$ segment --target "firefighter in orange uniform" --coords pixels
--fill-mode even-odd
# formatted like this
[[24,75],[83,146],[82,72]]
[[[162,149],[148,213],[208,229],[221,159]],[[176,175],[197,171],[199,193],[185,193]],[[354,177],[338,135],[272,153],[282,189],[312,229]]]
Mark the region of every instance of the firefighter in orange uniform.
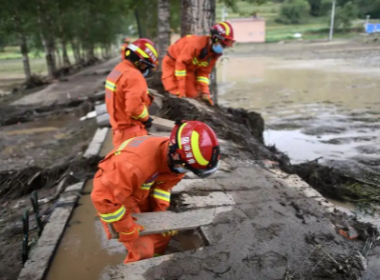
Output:
[[169,137],[143,136],[130,139],[124,142],[120,146],[109,153],[99,164],[99,169],[94,178],[91,199],[106,232],[108,239],[111,239],[111,228],[118,233],[119,242],[123,243],[128,252],[124,263],[132,262],[153,257],[164,253],[172,235],[177,232],[173,231],[155,234],[140,236],[140,232],[145,230],[132,215],[132,213],[166,211],[170,204],[170,191],[183,177],[186,172],[190,171],[202,178],[208,177],[217,170],[220,155],[218,139],[212,129],[200,121],[177,121]]
[[185,36],[169,47],[167,53],[162,62],[162,82],[166,91],[179,97],[199,98],[199,97],[213,105],[210,95],[209,85],[209,81],[210,74],[218,58],[222,55],[225,48],[232,47],[234,43],[234,33],[231,24],[227,22],[221,22],[216,24],[212,27],[210,36],[197,36],[193,35]]
[[123,41],[123,44],[121,46],[121,59],[122,61],[125,60],[125,56],[126,50],[131,40],[131,38],[127,37],[129,38],[125,38]]
[[105,86],[106,96],[105,98],[107,110],[110,116],[110,121],[113,132],[113,143],[114,147],[118,147],[124,141],[130,138],[137,136],[147,135],[147,130],[152,124],[152,119],[149,115],[148,109],[153,100],[153,96],[149,95],[147,83],[144,77],[158,65],[158,54],[152,42],[146,38],[141,38],[128,45],[125,54],[126,59],[118,64],[107,77]]

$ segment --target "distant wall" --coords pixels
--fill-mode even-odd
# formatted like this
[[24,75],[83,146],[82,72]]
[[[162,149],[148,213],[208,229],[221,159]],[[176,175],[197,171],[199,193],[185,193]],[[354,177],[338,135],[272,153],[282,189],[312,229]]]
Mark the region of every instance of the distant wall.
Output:
[[238,19],[229,19],[229,21],[232,25],[234,29],[235,37],[235,41],[242,43],[260,43],[265,42],[265,20],[256,18],[242,18]]

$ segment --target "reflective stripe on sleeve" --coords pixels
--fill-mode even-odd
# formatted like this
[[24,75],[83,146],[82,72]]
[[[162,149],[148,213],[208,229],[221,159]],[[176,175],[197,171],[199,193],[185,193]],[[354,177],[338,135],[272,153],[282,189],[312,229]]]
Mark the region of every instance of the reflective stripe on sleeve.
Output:
[[146,183],[141,186],[141,189],[144,190],[150,190],[151,187],[154,183],[154,181],[150,183]]
[[140,119],[144,118],[148,115],[148,111],[145,105],[144,104],[144,108],[142,113],[138,116],[132,116],[133,119]]
[[105,88],[112,91],[116,90],[116,84],[108,80],[106,80]]
[[119,209],[112,213],[105,214],[101,214],[99,213],[100,218],[105,222],[110,223],[119,221],[124,215],[126,211],[126,208],[123,206],[122,205]]
[[170,192],[164,191],[165,190],[155,189],[152,195],[153,195],[154,198],[168,202],[170,202]]

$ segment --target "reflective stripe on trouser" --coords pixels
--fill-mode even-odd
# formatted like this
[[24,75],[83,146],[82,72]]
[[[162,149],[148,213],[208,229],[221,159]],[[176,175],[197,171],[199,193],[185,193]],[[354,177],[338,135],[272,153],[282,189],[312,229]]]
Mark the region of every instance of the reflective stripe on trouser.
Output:
[[118,133],[113,133],[113,145],[116,149],[117,148],[125,141],[134,137],[148,135],[148,133],[146,129],[142,127],[138,126],[136,126],[136,128],[133,132],[129,132],[128,129],[124,130],[118,130]]

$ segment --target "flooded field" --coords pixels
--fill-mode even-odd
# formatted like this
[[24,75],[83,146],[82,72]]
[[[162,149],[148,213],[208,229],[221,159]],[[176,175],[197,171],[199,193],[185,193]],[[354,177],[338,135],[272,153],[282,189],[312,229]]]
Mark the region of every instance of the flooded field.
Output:
[[275,145],[281,150],[287,153],[294,163],[320,158],[327,164],[344,164],[344,161],[352,162],[364,169],[368,166],[375,170],[380,170],[380,81],[378,77],[380,69],[358,66],[347,60],[336,60],[332,59],[318,60],[290,60],[261,57],[231,57],[224,61],[218,72],[220,82],[220,99],[222,104],[250,109],[262,114],[266,122],[266,128],[265,136],[266,144]]
[[[284,57],[250,57],[232,56],[222,62],[218,69],[219,93],[219,100],[222,105],[251,109],[262,114],[266,122],[265,141],[267,145],[274,145],[289,156],[293,164],[318,159],[320,163],[339,168],[348,173],[359,174],[369,174],[376,177],[380,172],[380,81],[377,77],[380,73],[380,68],[368,67],[358,64],[356,60],[331,58],[315,60],[306,58],[297,60],[288,59]],[[349,205],[340,205],[351,211],[356,211]],[[380,224],[379,219],[366,217]]]

